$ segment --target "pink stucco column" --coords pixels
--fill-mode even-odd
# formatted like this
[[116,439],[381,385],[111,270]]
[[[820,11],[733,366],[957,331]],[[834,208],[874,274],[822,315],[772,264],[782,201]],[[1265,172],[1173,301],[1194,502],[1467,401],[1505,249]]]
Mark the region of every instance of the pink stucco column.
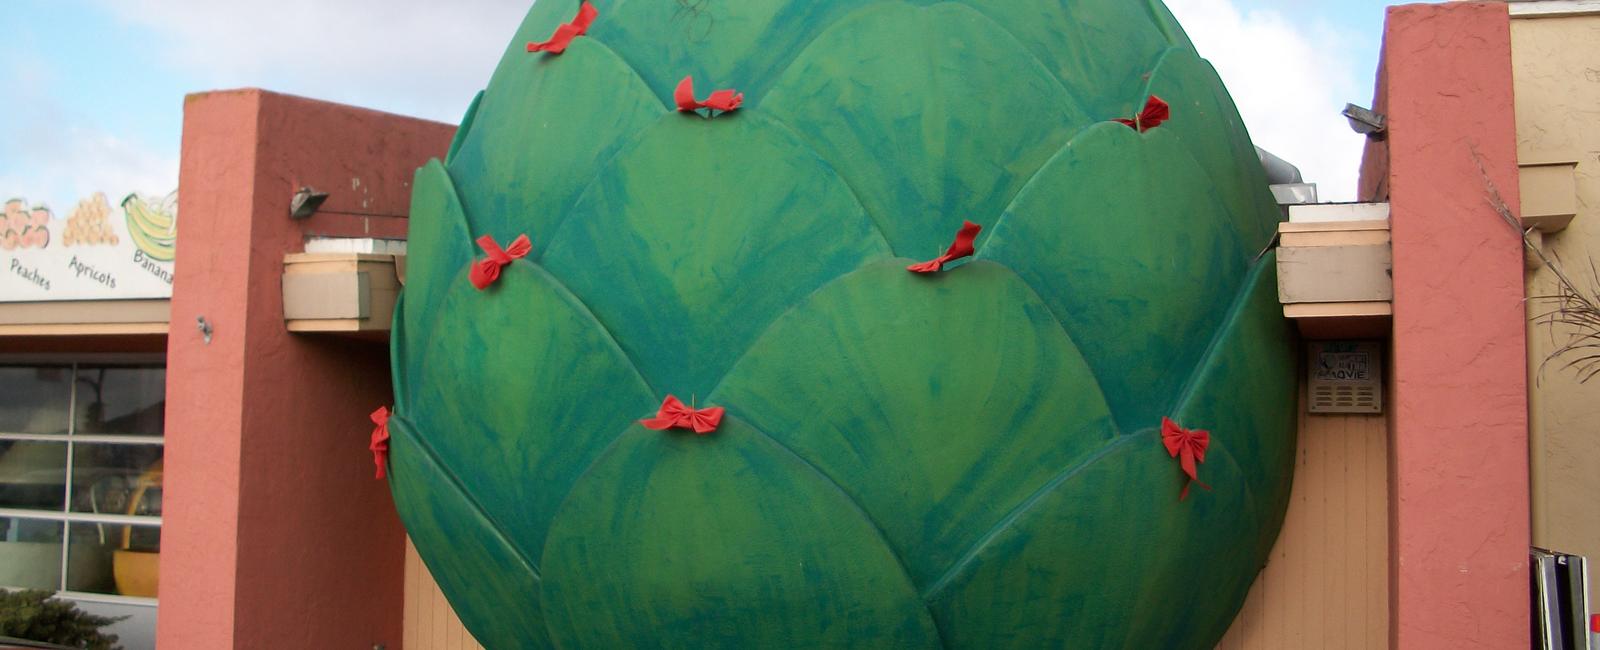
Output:
[[[404,237],[413,170],[431,156],[443,156],[454,128],[447,125],[254,90],[194,94],[185,100],[181,166],[179,240],[168,352],[166,459],[158,646],[166,649],[400,647],[405,540],[385,483],[376,480],[366,447],[369,411],[390,401],[387,346],[378,343],[289,334],[284,326],[281,293],[282,260],[286,253],[299,252],[308,235]],[[302,184],[332,193],[322,212],[303,222],[289,219],[290,196]],[[208,343],[195,326],[201,316],[214,328]]]
[[[1454,2],[1394,7],[1389,9],[1379,96],[1389,120],[1387,189],[1392,211],[1394,270],[1392,515],[1393,523],[1393,647],[1451,650],[1529,647],[1528,552],[1530,539],[1522,243],[1488,203],[1489,189],[1473,152],[1514,212],[1519,202],[1509,22],[1505,3]],[[1368,174],[1381,171],[1383,161],[1368,159]],[[1378,186],[1370,176],[1362,186],[1372,193]]]

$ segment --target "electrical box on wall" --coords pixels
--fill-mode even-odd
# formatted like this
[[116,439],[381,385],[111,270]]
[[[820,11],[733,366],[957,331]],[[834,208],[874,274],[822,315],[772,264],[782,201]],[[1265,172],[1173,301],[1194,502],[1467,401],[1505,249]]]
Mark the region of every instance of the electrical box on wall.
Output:
[[1309,409],[1310,413],[1342,414],[1377,414],[1383,412],[1383,399],[1381,343],[1373,341],[1320,341],[1310,343],[1311,362],[1309,366]]

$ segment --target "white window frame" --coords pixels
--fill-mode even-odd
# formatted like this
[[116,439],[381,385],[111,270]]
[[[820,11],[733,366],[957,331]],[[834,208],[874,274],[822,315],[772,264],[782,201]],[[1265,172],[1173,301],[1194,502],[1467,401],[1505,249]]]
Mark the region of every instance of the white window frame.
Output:
[[[138,435],[79,435],[75,434],[78,388],[77,373],[80,366],[167,366],[165,356],[158,354],[17,354],[0,356],[0,366],[19,366],[38,365],[70,366],[72,378],[68,403],[67,434],[25,434],[0,431],[0,440],[57,442],[66,443],[64,494],[65,502],[61,511],[0,507],[0,517],[61,523],[62,527],[62,541],[60,579],[53,591],[60,597],[76,601],[157,607],[160,599],[67,590],[66,585],[73,523],[87,523],[162,527],[162,517],[71,512],[75,445],[79,443],[90,444],[159,445],[165,453],[164,433],[158,436]],[[4,589],[22,589],[11,585],[0,585]]]

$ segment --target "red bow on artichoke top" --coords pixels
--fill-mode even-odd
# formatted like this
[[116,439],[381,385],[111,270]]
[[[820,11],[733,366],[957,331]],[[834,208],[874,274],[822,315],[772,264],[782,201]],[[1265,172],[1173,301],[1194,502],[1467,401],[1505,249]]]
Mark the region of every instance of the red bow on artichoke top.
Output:
[[942,271],[945,264],[955,260],[970,256],[975,253],[974,243],[977,236],[982,229],[981,225],[964,220],[964,224],[958,232],[951,246],[947,249],[946,253],[932,260],[907,266],[907,270],[916,273],[926,274]]
[[1159,97],[1152,95],[1148,98],[1143,110],[1132,118],[1119,118],[1114,121],[1133,128],[1142,133],[1156,127],[1170,119],[1171,114],[1170,105]]
[[698,410],[686,405],[674,396],[668,394],[655,417],[640,420],[641,424],[647,428],[660,431],[675,429],[691,429],[701,436],[714,432],[718,427],[725,411],[724,407],[712,407]]
[[389,432],[387,428],[387,423],[391,415],[387,407],[381,407],[371,413],[370,418],[376,426],[371,435],[369,449],[372,453],[376,469],[375,479],[382,480],[386,477],[386,471],[388,451]]
[[479,238],[477,242],[487,255],[486,259],[479,260],[473,264],[469,278],[472,284],[480,291],[495,283],[498,279],[502,268],[508,265],[515,259],[523,258],[531,252],[531,243],[527,235],[521,235],[503,250],[491,236],[486,235]]
[[1170,456],[1179,459],[1181,468],[1188,478],[1180,494],[1180,501],[1186,498],[1191,483],[1198,483],[1203,489],[1211,490],[1209,486],[1199,480],[1197,474],[1197,465],[1204,461],[1206,451],[1209,445],[1210,435],[1208,431],[1185,429],[1164,416],[1162,423],[1162,440]]
[[716,90],[703,102],[696,99],[691,75],[682,79],[674,91],[674,99],[679,112],[691,112],[701,109],[709,109],[726,112],[736,110],[742,105],[743,94],[731,89]]
[[585,1],[581,5],[576,17],[570,22],[559,25],[554,32],[549,40],[541,42],[531,42],[526,45],[527,52],[547,52],[553,54],[562,54],[577,36],[584,35],[599,13],[589,2]]

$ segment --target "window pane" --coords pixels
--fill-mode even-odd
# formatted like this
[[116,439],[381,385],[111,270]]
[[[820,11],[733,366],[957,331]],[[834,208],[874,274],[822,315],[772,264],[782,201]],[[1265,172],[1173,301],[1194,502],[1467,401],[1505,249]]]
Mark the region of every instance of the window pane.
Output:
[[72,538],[68,559],[67,590],[149,597],[156,597],[156,577],[159,560],[160,529],[156,526],[136,526],[74,522],[71,526]]
[[67,418],[71,396],[71,366],[0,366],[0,433],[67,434]]
[[54,442],[0,440],[0,507],[38,509],[60,511],[64,508],[67,444]]
[[73,494],[72,511],[105,514],[131,514],[160,516],[162,445],[143,445],[75,443],[73,453]]
[[124,434],[158,436],[164,433],[164,390],[165,368],[157,366],[79,366],[77,375],[76,420],[76,434]]
[[54,591],[60,589],[60,571],[63,522],[18,518],[0,518],[0,587],[44,589]]

